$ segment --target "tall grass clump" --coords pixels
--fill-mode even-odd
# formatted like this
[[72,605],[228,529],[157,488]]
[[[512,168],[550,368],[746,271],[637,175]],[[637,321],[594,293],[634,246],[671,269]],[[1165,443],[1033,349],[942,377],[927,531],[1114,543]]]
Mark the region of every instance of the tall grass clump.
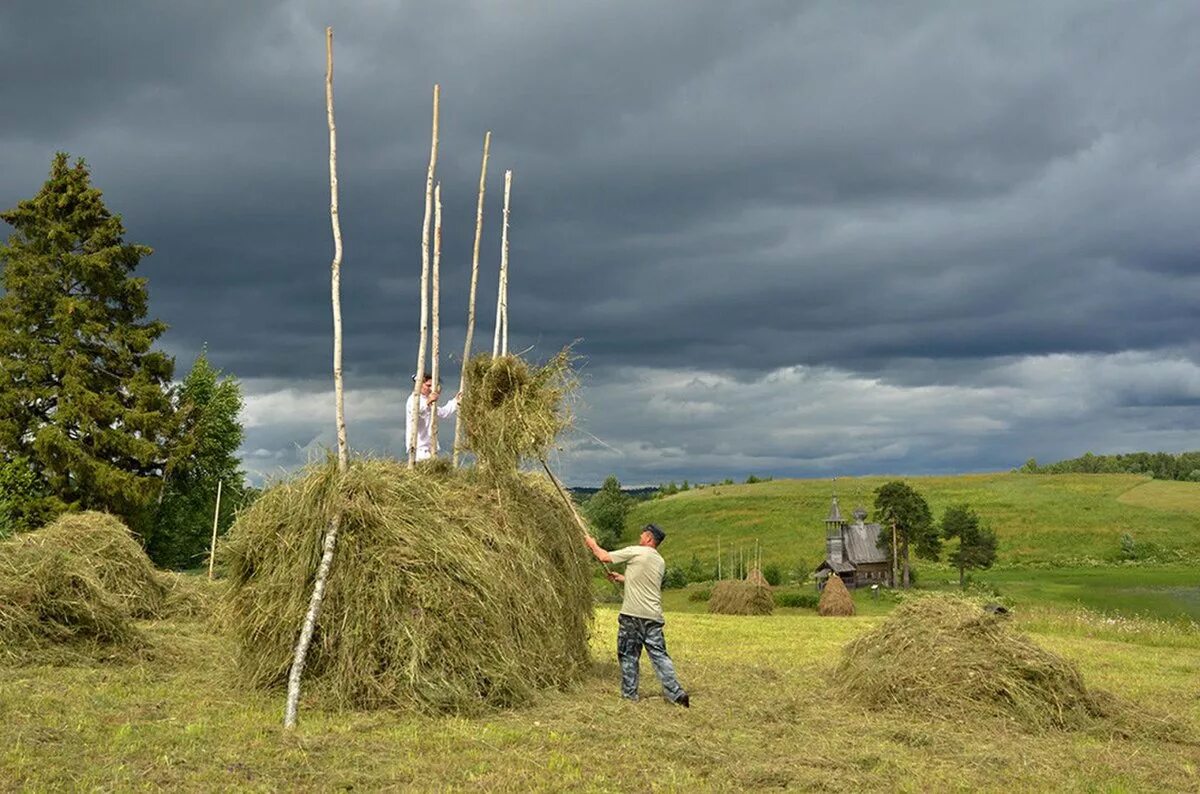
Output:
[[469,712],[485,706],[511,706],[527,701],[536,690],[568,686],[587,670],[592,601],[589,562],[568,509],[546,478],[512,471],[500,478],[480,469],[454,468],[436,459],[410,468],[396,461],[358,459],[340,479],[334,464],[314,465],[294,479],[272,486],[234,523],[222,551],[230,580],[222,612],[239,645],[238,668],[244,681],[263,688],[281,685],[286,677],[320,558],[322,534],[335,510],[341,513],[340,541],[304,672],[318,698],[338,708],[405,707],[437,712]]
[[847,644],[835,676],[846,693],[869,707],[898,707],[908,714],[931,713],[962,719],[970,715],[998,716],[1012,720],[1029,729],[1076,729],[1094,726],[1099,719],[1112,718],[1116,724],[1129,725],[1127,710],[1113,696],[1087,688],[1075,665],[1009,628],[1007,616],[984,611],[978,604],[954,597],[926,596],[903,602],[882,625]]

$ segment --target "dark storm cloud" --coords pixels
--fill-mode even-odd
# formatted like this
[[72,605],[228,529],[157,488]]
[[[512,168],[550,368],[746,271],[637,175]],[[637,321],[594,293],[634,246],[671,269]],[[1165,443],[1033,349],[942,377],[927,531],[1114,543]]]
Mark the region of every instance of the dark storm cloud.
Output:
[[[1093,364],[1132,349],[1171,358],[1191,343],[1200,297],[1194,208],[1200,195],[1199,12],[1193,2],[1080,2],[983,4],[701,3],[362,3],[7,3],[0,11],[0,102],[0,202],[7,206],[37,190],[55,148],[88,157],[98,185],[135,238],[157,248],[146,264],[154,311],[173,326],[164,342],[185,366],[205,340],[216,363],[241,376],[319,390],[329,368],[327,141],[323,105],[323,26],[335,26],[347,368],[352,388],[402,387],[413,360],[430,86],[443,85],[440,175],[445,193],[444,350],[461,351],[479,151],[484,129],[494,130],[480,297],[479,345],[490,341],[503,169],[514,168],[511,304],[513,347],[543,355],[577,338],[590,366],[590,395],[603,394],[629,368],[734,373],[738,382],[770,382],[770,373],[799,365],[905,389],[930,385],[968,387],[1010,361],[1068,353]],[[719,469],[719,443],[701,451],[707,431],[737,420],[714,413],[677,429],[694,447],[652,431],[645,465],[596,453],[595,474],[607,466],[640,473]],[[884,449],[907,468],[990,465],[1020,451],[989,439],[969,449],[940,444],[934,427],[929,440],[863,441],[859,462]],[[825,456],[842,436],[786,442],[769,461],[781,472]],[[290,427],[278,416],[273,430],[257,425],[262,456],[304,448],[319,434]],[[1113,406],[1178,405],[1190,392],[1141,394],[1137,384]],[[625,437],[620,417],[588,397],[597,437]],[[389,444],[383,414],[372,437]]]

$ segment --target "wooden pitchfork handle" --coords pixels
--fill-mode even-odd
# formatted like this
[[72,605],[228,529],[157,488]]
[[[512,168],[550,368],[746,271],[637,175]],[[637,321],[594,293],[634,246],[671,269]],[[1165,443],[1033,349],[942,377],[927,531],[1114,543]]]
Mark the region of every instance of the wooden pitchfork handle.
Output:
[[[573,503],[555,476],[549,468],[544,459],[538,458],[550,479],[556,488],[577,524],[585,536],[591,536],[586,524],[578,513]],[[607,574],[610,571],[608,564],[598,560],[603,567]]]

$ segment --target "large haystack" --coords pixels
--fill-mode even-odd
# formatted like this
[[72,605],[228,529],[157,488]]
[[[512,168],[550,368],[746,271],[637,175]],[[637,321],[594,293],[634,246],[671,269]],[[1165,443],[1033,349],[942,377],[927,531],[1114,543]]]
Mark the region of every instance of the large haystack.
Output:
[[571,370],[569,351],[564,350],[541,367],[533,367],[517,356],[502,356],[493,359],[488,353],[472,357],[464,371],[465,389],[458,416],[465,432],[465,448],[474,454],[480,463],[500,472],[514,471],[518,461],[525,458],[544,458],[552,448],[558,436],[571,423],[568,399],[577,384]]
[[989,613],[976,604],[952,597],[928,596],[902,603],[882,625],[847,645],[835,677],[847,693],[869,707],[899,707],[907,714],[930,712],[962,718],[969,713],[1007,716],[1030,728],[1079,728],[1116,708],[1112,697],[1088,690],[1074,665],[1011,630],[1004,615]]
[[[113,595],[106,586],[103,573],[114,576],[113,570],[81,551],[87,541],[72,543],[57,533],[45,529],[18,536],[0,544],[0,658],[12,661],[71,661],[75,655],[108,655],[139,647],[142,639],[130,620],[128,605]],[[93,523],[88,528],[111,527],[107,522]]]
[[734,615],[770,615],[774,608],[774,599],[770,587],[743,580],[721,580],[713,587],[708,603],[710,613]]
[[855,612],[855,605],[848,590],[838,575],[831,573],[822,591],[818,604],[818,613],[822,616],[853,616]]
[[230,584],[224,615],[240,646],[238,665],[244,680],[259,686],[275,686],[285,681],[321,554],[322,539],[332,515],[340,509],[342,518],[337,550],[305,671],[313,693],[332,705],[358,707],[407,706],[436,711],[469,711],[484,705],[507,706],[523,702],[536,690],[567,685],[579,679],[587,668],[592,602],[590,564],[569,511],[546,478],[526,474],[497,477],[477,469],[453,469],[436,460],[411,468],[391,460],[355,460],[339,485],[333,463],[312,467],[297,478],[268,489],[235,523],[223,549]]

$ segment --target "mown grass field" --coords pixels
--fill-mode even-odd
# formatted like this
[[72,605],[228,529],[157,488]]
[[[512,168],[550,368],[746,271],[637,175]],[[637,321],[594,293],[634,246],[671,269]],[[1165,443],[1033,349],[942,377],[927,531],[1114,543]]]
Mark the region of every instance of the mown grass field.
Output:
[[[1086,607],[1100,611],[1198,621],[1200,615],[1200,483],[1158,481],[1136,475],[1034,475],[998,473],[947,477],[902,477],[926,497],[937,519],[947,506],[967,501],[997,533],[1000,543],[997,567],[973,577],[1020,603]],[[786,571],[810,570],[825,557],[825,520],[833,484],[827,480],[783,480],[746,485],[714,486],[636,504],[629,517],[628,532],[652,520],[666,528],[670,536],[662,551],[669,564],[685,565],[695,556],[714,566],[719,541],[726,565],[737,548],[750,555],[757,541],[765,564],[776,564]],[[839,478],[836,485],[843,514],[847,519],[856,503],[871,507],[874,489],[894,477]],[[922,587],[953,587],[958,575],[949,566],[916,561]],[[1121,562],[1121,536],[1128,533],[1148,559],[1133,565]]]
[[[760,619],[669,612],[667,634],[682,680],[692,693],[694,707],[687,711],[659,700],[649,667],[643,664],[643,701],[632,705],[618,700],[614,653],[615,611],[607,606],[597,610],[593,673],[576,691],[546,694],[529,707],[475,718],[428,717],[392,712],[329,713],[307,708],[294,735],[279,728],[283,694],[243,690],[234,679],[229,642],[201,621],[144,623],[158,650],[143,663],[111,666],[9,668],[0,673],[0,789],[15,790],[446,790],[484,788],[508,790],[722,790],[791,787],[809,790],[988,791],[1194,791],[1200,788],[1200,744],[1084,733],[1031,734],[998,720],[914,713],[871,713],[830,698],[830,676],[843,644],[882,618],[823,619],[799,610]],[[1200,636],[1169,624],[1049,611],[1020,617],[1038,642],[1077,661],[1087,680],[1185,724],[1192,737],[1200,720]]]

